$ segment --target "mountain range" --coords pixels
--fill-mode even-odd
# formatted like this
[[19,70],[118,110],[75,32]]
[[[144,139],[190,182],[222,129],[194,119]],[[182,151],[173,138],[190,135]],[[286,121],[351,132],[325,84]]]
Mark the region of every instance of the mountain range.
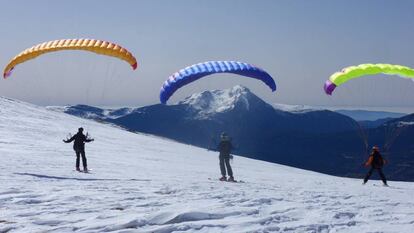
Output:
[[68,106],[59,110],[73,115],[106,122],[120,126],[131,131],[152,134],[172,139],[184,143],[198,146],[211,150],[215,150],[221,132],[227,132],[231,137],[236,148],[234,153],[246,157],[268,161],[339,176],[361,177],[366,170],[361,164],[366,160],[371,146],[377,144],[383,147],[385,157],[391,162],[385,169],[386,174],[393,180],[414,180],[414,172],[410,168],[414,163],[414,149],[409,142],[414,135],[414,119],[414,115],[408,115],[401,118],[391,118],[377,122],[358,122],[350,117],[337,112],[320,109],[295,109],[291,111],[267,103],[255,95],[248,89],[242,86],[236,86],[226,90],[213,90],[194,94],[173,105],[166,105],[158,104],[137,108],[104,109],[83,105]]
[[357,110],[349,110],[339,109],[341,110],[336,110],[334,111],[350,117],[357,121],[376,121],[382,119],[399,118],[404,116],[408,114],[394,112],[380,111]]

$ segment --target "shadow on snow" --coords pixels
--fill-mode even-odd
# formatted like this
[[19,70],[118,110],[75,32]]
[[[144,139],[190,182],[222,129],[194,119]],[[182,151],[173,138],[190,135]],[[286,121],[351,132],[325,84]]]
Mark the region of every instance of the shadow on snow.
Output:
[[152,181],[148,179],[106,179],[88,178],[80,178],[70,177],[52,176],[39,174],[29,173],[13,173],[13,174],[26,176],[30,176],[38,178],[48,179],[67,180],[87,181]]

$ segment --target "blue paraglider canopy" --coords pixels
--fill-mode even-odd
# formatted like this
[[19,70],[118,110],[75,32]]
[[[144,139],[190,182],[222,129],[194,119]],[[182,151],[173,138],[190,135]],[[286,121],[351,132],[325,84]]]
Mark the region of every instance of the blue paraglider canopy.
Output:
[[265,83],[272,91],[276,91],[276,86],[275,82],[271,76],[265,71],[257,67],[250,64],[236,61],[211,61],[195,64],[180,70],[169,77],[164,83],[161,89],[160,94],[160,99],[161,103],[165,104],[172,95],[180,88],[188,84],[201,78],[212,74],[219,73],[231,73],[243,76],[257,79]]

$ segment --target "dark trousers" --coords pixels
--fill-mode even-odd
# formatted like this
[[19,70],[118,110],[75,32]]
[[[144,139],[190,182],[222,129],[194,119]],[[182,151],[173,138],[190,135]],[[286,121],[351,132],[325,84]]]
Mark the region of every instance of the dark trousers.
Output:
[[366,175],[364,179],[364,183],[366,183],[372,174],[374,170],[377,170],[378,174],[379,172],[380,177],[384,184],[388,184],[387,183],[385,176],[382,171],[382,168],[377,168],[371,167],[371,168],[367,174]]
[[80,164],[80,156],[82,156],[82,163],[84,168],[87,168],[87,161],[86,157],[85,152],[84,150],[78,150],[80,151],[75,151],[76,153],[76,168],[79,168]]
[[227,172],[230,177],[234,176],[233,175],[232,169],[230,165],[230,156],[219,156],[219,160],[220,168],[222,176],[226,176],[226,169],[227,167]]

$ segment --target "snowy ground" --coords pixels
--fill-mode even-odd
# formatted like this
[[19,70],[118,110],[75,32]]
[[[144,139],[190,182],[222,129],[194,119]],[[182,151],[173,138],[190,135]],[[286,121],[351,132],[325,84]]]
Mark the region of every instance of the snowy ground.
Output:
[[[74,117],[17,101],[0,98],[0,232],[173,232],[334,232],[414,232],[414,183],[390,182],[391,187],[382,187],[379,181],[371,181],[365,186],[361,185],[361,180],[334,177],[274,164],[236,157],[233,164],[236,177],[246,183],[231,183],[215,181],[219,177],[217,153],[151,136],[130,133],[117,128]],[[92,174],[85,174],[72,171],[74,167],[74,154],[71,146],[60,141],[70,132],[74,133],[79,126],[83,126],[97,140],[87,145],[87,154]]]

